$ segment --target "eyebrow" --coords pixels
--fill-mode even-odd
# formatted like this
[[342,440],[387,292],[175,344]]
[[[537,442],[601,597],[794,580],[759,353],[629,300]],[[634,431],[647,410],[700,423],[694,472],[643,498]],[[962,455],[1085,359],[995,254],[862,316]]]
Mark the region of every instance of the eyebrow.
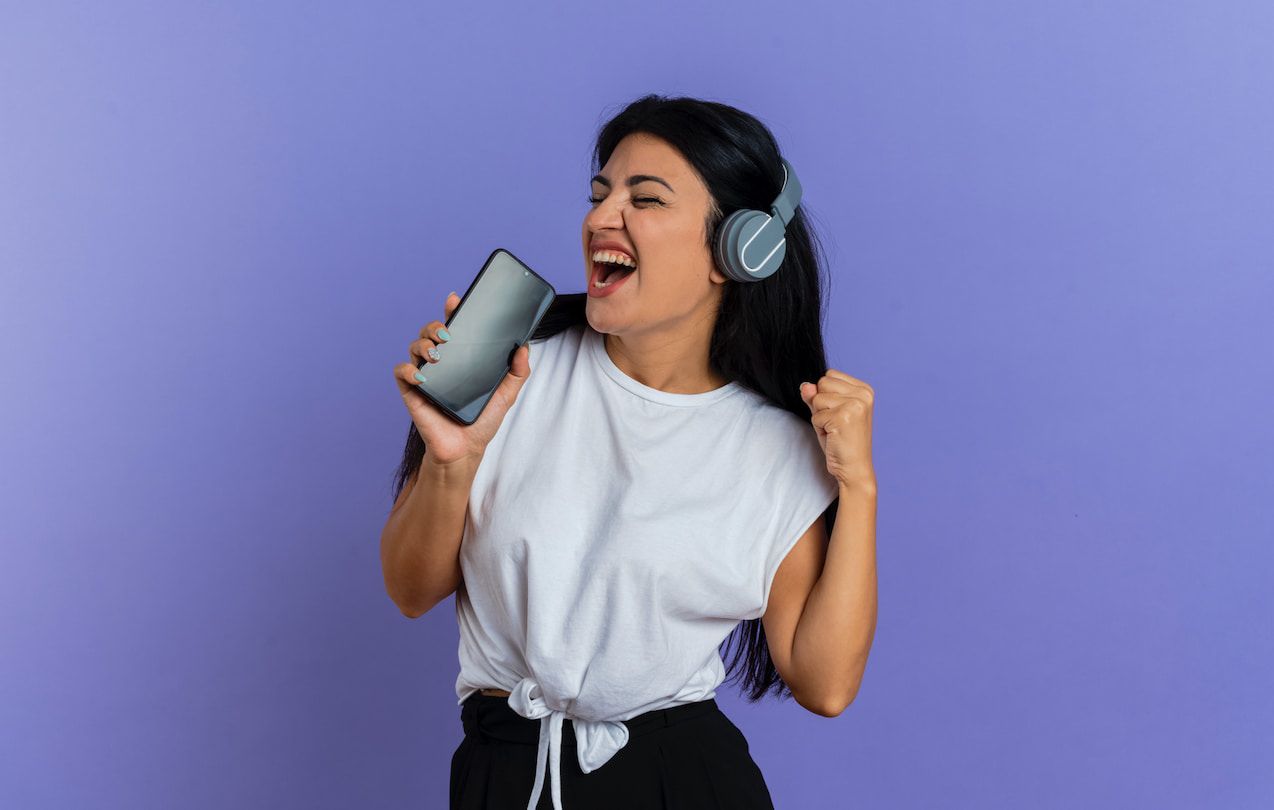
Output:
[[[665,186],[671,191],[676,191],[663,179],[656,176],[644,174],[631,175],[626,181],[626,185],[630,187],[646,181],[652,181],[657,182]],[[590,181],[604,184],[608,188],[612,187],[610,181],[600,174],[596,174]]]

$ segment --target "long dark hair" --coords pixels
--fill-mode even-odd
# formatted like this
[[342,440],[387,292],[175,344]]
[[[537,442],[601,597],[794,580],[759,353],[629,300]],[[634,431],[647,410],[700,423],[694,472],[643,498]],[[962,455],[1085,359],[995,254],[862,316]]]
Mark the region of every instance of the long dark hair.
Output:
[[[756,392],[775,404],[808,421],[810,413],[799,392],[800,382],[816,382],[828,368],[821,330],[827,257],[809,224],[805,202],[800,204],[786,227],[786,252],[779,270],[761,282],[725,282],[709,351],[709,363],[718,374]],[[701,177],[713,200],[704,226],[710,241],[720,221],[740,208],[767,210],[780,191],[784,177],[777,142],[765,125],[749,114],[726,104],[685,97],[665,97],[652,93],[631,102],[600,128],[594,145],[592,174],[601,170],[622,138],[639,131],[662,139],[679,151]],[[773,691],[780,699],[793,696],[773,664],[760,618],[741,622],[722,645],[723,658],[729,656],[727,679],[741,682],[741,693],[751,703]],[[558,295],[530,339],[543,340],[584,322],[587,293]],[[393,501],[421,463],[425,447],[413,422],[394,485]],[[839,500],[834,500],[823,516],[830,535]]]

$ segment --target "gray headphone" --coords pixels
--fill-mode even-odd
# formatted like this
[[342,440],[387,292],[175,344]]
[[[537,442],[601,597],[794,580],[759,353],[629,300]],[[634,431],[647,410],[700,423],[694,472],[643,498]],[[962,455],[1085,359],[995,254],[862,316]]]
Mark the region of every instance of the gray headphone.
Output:
[[751,209],[741,209],[730,214],[719,226],[714,243],[714,252],[718,265],[727,277],[740,282],[762,281],[777,270],[785,256],[785,226],[791,221],[802,194],[802,187],[787,159],[781,159],[784,172],[784,183],[778,196],[771,205],[769,212]]

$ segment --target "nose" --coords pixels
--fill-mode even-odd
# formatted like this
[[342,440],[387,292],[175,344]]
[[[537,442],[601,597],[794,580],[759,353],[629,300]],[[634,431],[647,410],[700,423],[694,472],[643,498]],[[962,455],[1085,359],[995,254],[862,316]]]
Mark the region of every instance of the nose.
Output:
[[608,198],[596,204],[586,215],[585,222],[592,232],[597,232],[605,230],[622,230],[624,225],[622,205],[614,201],[616,195],[610,195]]

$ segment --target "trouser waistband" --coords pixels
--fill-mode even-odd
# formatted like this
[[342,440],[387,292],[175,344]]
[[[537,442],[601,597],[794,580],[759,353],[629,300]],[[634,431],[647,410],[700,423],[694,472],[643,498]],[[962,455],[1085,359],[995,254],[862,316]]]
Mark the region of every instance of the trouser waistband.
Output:
[[[468,697],[462,705],[461,717],[466,735],[483,735],[494,740],[537,746],[540,740],[542,719],[531,719],[521,716],[509,706],[507,696],[484,695],[479,692]],[[650,711],[623,721],[628,728],[631,739],[661,728],[674,725],[706,714],[720,711],[714,697],[701,701]],[[562,723],[561,742],[563,746],[576,746],[573,722]]]

